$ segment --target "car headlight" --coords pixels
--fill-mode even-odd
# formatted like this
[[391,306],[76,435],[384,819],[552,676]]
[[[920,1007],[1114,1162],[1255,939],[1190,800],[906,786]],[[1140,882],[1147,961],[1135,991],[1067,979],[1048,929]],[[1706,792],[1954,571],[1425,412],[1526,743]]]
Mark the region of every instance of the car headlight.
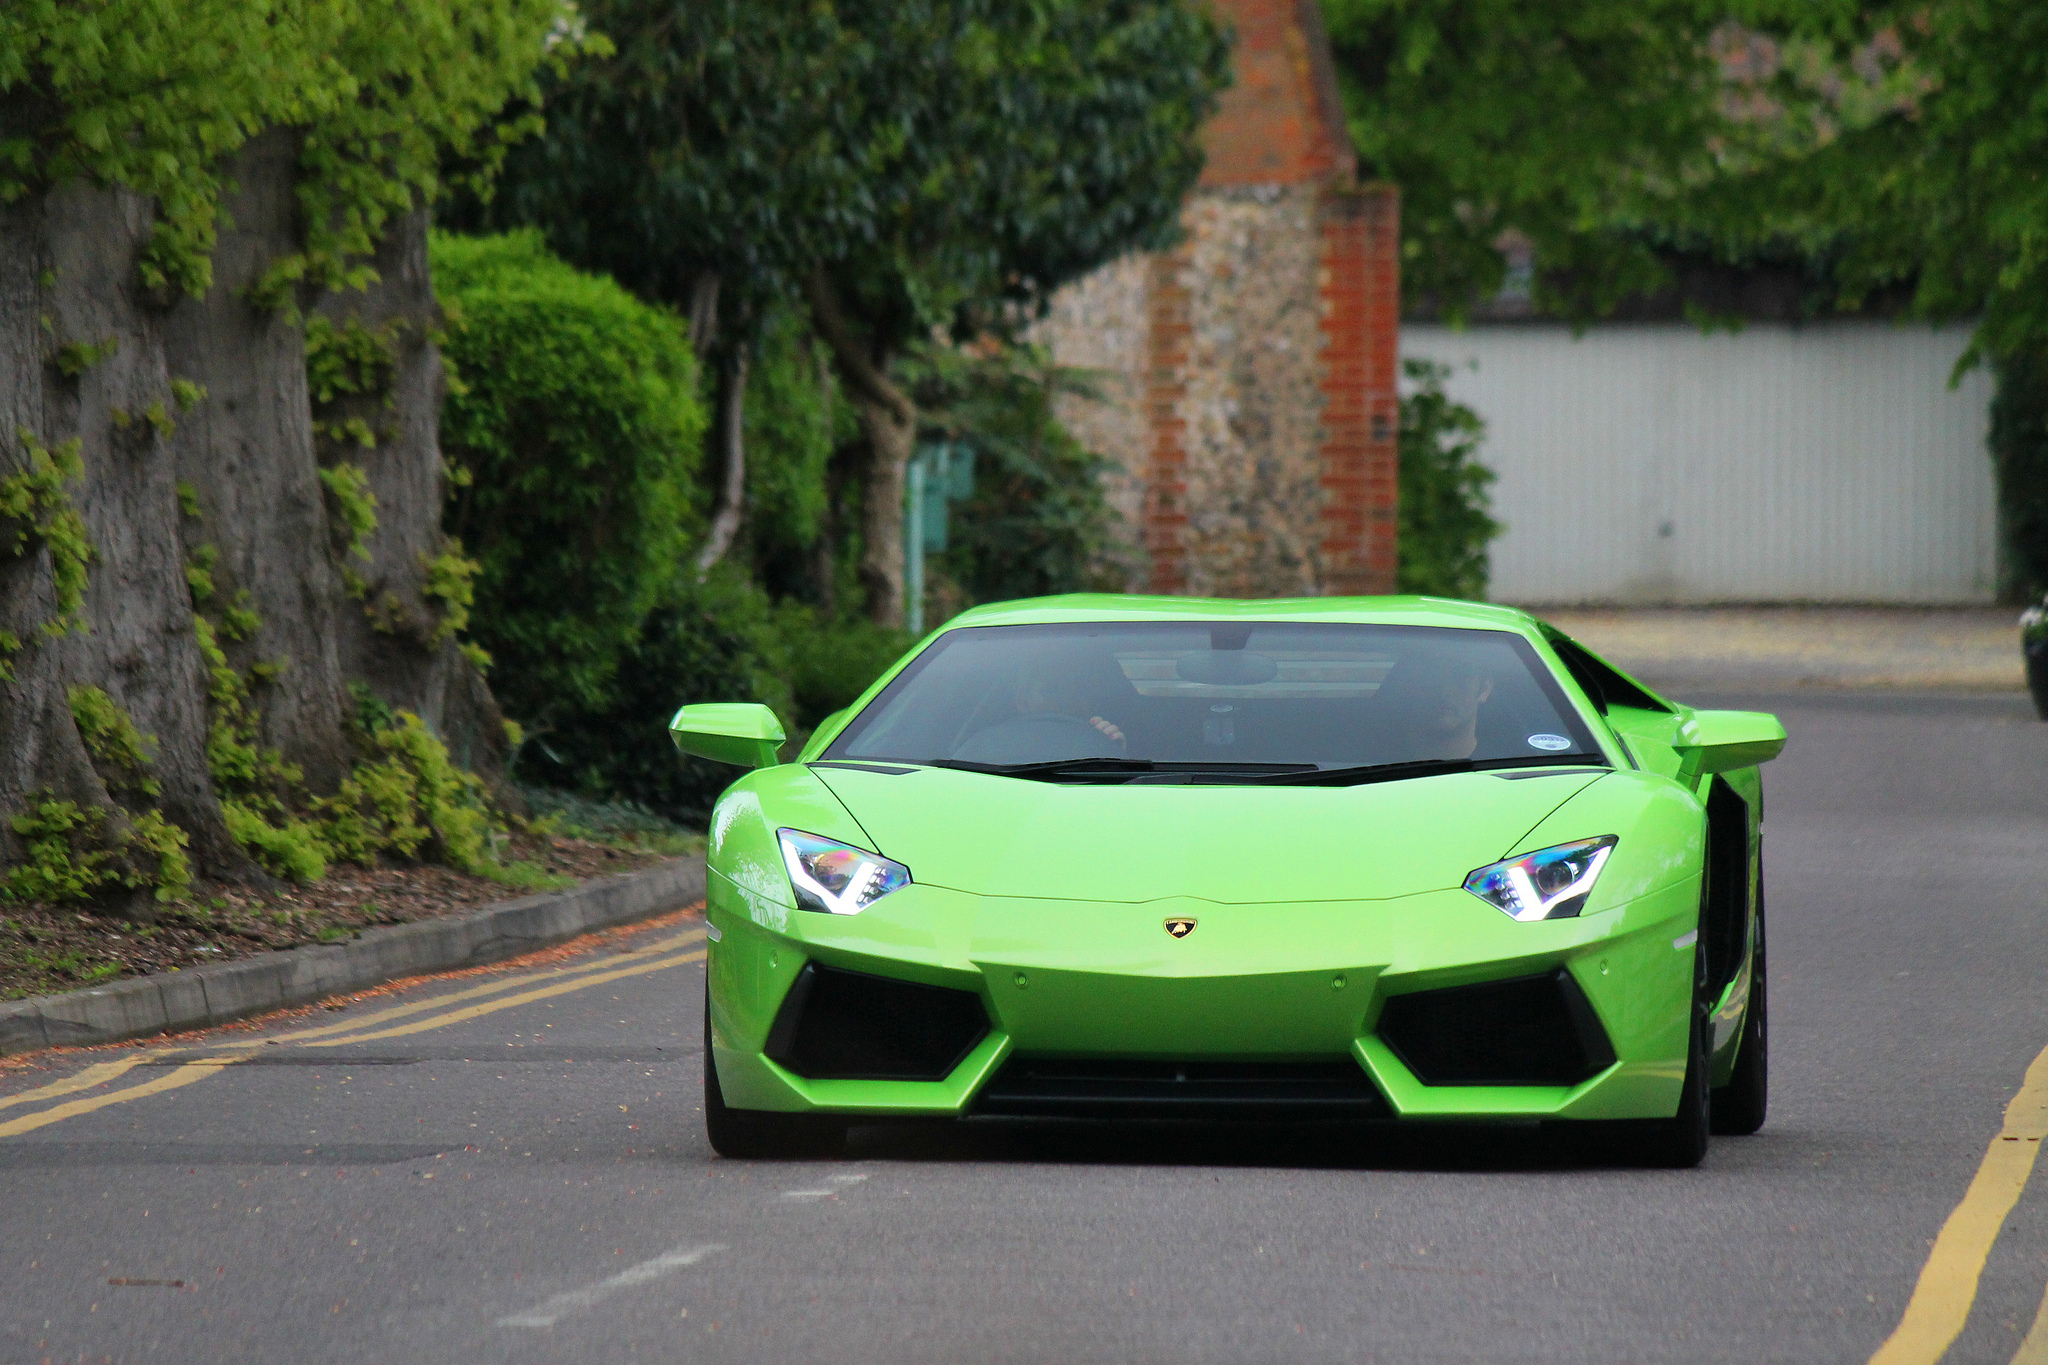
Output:
[[1581,912],[1607,859],[1618,841],[1617,836],[1605,836],[1556,846],[1474,870],[1463,883],[1465,889],[1516,920],[1525,922],[1574,917]]
[[909,870],[903,865],[848,844],[788,828],[778,830],[778,840],[799,908],[812,911],[845,915],[858,914],[876,900],[912,882]]

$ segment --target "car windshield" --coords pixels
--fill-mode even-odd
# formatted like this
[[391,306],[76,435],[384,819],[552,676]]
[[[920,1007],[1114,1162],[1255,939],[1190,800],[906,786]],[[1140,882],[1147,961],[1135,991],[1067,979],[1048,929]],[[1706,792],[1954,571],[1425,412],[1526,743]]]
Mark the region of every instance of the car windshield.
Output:
[[1001,771],[1045,764],[1079,773],[1153,768],[1272,777],[1393,765],[1506,766],[1565,761],[1605,763],[1598,746],[1526,639],[1510,632],[1396,625],[1198,621],[965,627],[946,632],[907,666],[832,742],[823,759],[942,763]]

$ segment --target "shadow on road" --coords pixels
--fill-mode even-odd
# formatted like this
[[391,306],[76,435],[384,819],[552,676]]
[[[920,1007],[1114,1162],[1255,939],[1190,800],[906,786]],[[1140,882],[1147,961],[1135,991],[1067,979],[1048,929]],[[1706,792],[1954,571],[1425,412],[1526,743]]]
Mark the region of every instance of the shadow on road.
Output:
[[917,1162],[1012,1162],[1109,1165],[1278,1167],[1504,1173],[1637,1167],[1625,1135],[1603,1130],[1575,1130],[1529,1125],[1352,1126],[1278,1127],[1249,1124],[1097,1123],[1003,1120],[976,1120],[957,1123],[900,1123],[857,1127],[849,1134],[845,1159]]

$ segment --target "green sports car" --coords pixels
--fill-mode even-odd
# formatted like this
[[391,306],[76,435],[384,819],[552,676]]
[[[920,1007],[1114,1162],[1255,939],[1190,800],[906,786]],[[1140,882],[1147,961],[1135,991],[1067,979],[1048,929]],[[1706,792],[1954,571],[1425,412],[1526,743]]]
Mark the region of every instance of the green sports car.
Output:
[[1006,603],[967,611],[926,639],[781,764],[782,729],[765,706],[686,705],[671,724],[684,752],[753,768],[716,803],[709,834],[705,1113],[712,1146],[730,1156],[829,1152],[853,1122],[915,1117],[1597,1124],[1653,1164],[1697,1164],[1712,1132],[1751,1133],[1764,1122],[1767,1074],[1759,765],[1782,750],[1786,732],[1769,714],[1691,709],[1662,699],[1529,614],[1502,607],[1418,597],[1244,601],[1089,595]]

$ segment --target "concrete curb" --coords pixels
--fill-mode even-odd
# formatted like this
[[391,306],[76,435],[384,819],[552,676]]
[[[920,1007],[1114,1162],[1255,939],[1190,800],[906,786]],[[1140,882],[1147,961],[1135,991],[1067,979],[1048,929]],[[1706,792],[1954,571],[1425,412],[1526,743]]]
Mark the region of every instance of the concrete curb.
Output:
[[470,913],[371,929],[346,943],[268,952],[218,965],[128,979],[108,986],[0,1003],[0,1056],[59,1046],[81,1046],[208,1027],[404,977],[501,961],[588,933],[688,906],[703,899],[706,881],[703,857],[689,857],[638,872],[594,880],[574,888],[507,901]]

